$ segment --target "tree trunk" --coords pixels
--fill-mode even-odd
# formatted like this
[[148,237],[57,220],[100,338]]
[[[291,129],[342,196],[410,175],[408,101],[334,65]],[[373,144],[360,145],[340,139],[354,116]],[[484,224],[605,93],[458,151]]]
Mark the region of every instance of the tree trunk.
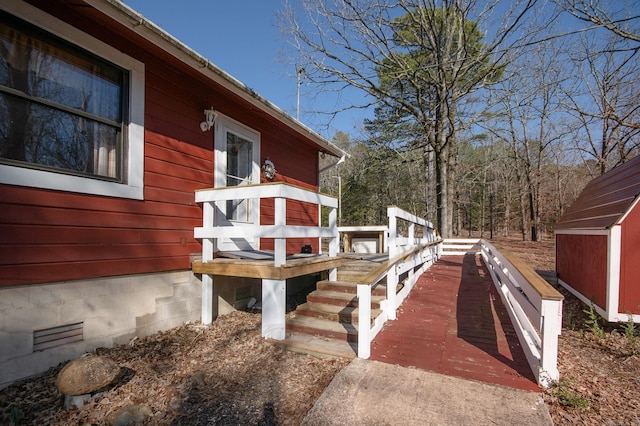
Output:
[[448,194],[449,190],[448,181],[448,150],[445,146],[445,148],[435,153],[436,165],[435,163],[436,175],[436,192],[437,214],[437,227],[442,238],[449,238],[451,237],[449,224],[447,219],[450,217],[449,212]]

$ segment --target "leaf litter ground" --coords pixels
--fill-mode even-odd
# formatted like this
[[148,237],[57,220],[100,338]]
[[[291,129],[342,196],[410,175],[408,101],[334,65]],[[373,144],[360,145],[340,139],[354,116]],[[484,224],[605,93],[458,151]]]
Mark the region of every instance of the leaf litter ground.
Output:
[[[220,318],[210,325],[188,324],[109,349],[99,348],[96,353],[114,360],[123,368],[117,386],[96,397],[81,409],[64,410],[62,396],[55,387],[55,378],[62,365],[35,377],[22,381],[0,391],[0,425],[19,420],[19,424],[80,425],[105,425],[109,414],[133,403],[150,408],[152,416],[146,419],[145,424],[200,425],[298,425],[336,373],[348,364],[348,359],[320,358],[288,352],[262,339],[260,335],[260,314],[237,312]],[[588,307],[561,288],[565,298],[563,316],[564,327],[559,342],[560,383],[543,394],[555,425],[640,425],[640,339],[636,327],[599,323],[595,331]],[[512,238],[497,238],[493,243],[500,249],[505,249],[525,259],[536,269],[542,271],[553,271],[553,240],[527,244]]]

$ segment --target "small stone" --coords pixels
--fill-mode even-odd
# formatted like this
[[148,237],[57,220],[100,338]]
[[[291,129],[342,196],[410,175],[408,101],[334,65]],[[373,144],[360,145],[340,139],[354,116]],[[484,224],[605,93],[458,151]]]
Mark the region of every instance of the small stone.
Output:
[[74,396],[79,395],[90,394],[99,390],[109,385],[115,381],[120,372],[120,368],[116,363],[109,359],[98,356],[88,355],[77,359],[68,363],[58,374],[56,381],[56,386],[62,394]]
[[83,395],[65,395],[64,404],[64,408],[68,410],[72,408],[81,408],[92,399],[90,394],[85,394]]
[[138,404],[134,404],[119,409],[111,413],[107,417],[107,423],[111,426],[129,426],[143,423],[145,419],[153,415],[151,408],[145,405]]

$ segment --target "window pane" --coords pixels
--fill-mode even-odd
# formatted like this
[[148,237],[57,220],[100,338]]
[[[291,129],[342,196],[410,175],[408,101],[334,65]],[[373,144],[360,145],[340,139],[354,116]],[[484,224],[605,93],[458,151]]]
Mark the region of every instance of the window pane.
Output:
[[123,181],[122,167],[124,163],[123,152],[122,130],[125,119],[123,115],[124,95],[127,90],[127,75],[124,70],[35,27],[0,11],[0,49],[4,52],[0,57],[0,160],[16,161],[76,174],[84,174]]
[[[242,138],[228,131],[227,136],[227,186],[236,186],[251,183],[252,161],[252,153],[253,145],[251,141]],[[243,221],[249,221],[250,217],[249,204],[249,200],[231,200],[227,202],[227,217],[230,220]]]
[[3,49],[8,54],[0,56],[0,84],[15,89],[28,95],[51,101],[114,121],[121,121],[121,100],[124,71],[79,50],[72,50],[63,42],[51,37],[47,38],[35,29],[9,21],[9,23],[0,23],[0,43],[4,44]]
[[0,94],[0,155],[3,159],[12,160],[84,174],[96,175],[115,179],[118,175],[118,129],[95,121],[26,101],[16,97]]

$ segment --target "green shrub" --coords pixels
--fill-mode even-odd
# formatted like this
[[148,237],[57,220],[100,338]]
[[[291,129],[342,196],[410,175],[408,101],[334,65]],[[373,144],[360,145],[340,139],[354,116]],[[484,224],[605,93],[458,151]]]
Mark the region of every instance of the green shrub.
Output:
[[573,381],[569,379],[561,379],[555,383],[552,389],[552,394],[556,396],[561,405],[578,409],[585,409],[591,406],[590,402],[573,389]]

